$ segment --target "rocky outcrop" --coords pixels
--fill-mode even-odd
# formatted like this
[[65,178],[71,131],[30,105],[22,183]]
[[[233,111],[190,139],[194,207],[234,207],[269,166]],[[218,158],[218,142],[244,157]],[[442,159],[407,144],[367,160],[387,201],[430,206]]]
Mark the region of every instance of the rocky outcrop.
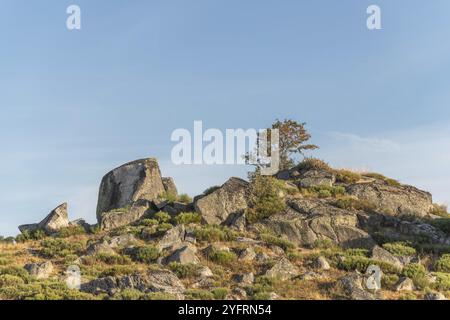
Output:
[[143,212],[142,208],[135,208],[134,212],[128,215],[128,219],[123,219],[123,222],[115,223],[111,220],[120,219],[119,215],[115,215],[113,219],[106,218],[108,212],[112,214],[114,210],[135,207],[135,203],[143,200],[149,202],[164,194],[165,190],[159,167],[156,159],[150,158],[131,162],[114,169],[103,177],[100,187],[97,208],[97,215],[98,221],[103,229],[105,221],[108,221],[112,226],[123,225],[127,220],[129,224],[132,217],[137,217]]
[[169,264],[173,262],[179,263],[182,264],[198,264],[199,260],[197,256],[196,257],[197,250],[195,246],[188,244],[186,244],[175,250],[165,259],[164,260],[164,264]]
[[260,223],[265,227],[282,236],[294,243],[301,246],[313,246],[317,240],[329,239],[336,244],[346,247],[372,248],[375,243],[369,234],[359,228],[357,214],[333,206],[325,200],[317,199],[296,199],[288,202],[289,208],[283,213],[274,215]]
[[152,211],[151,203],[146,200],[138,200],[129,207],[122,208],[118,209],[114,209],[110,211],[101,213],[98,215],[100,230],[111,230],[123,226],[128,225],[140,219],[145,215],[151,213]]
[[282,258],[282,259],[275,263],[273,267],[266,271],[266,276],[276,278],[282,280],[287,280],[292,278],[298,275],[298,270],[288,259],[284,258]]
[[46,279],[50,276],[54,269],[52,262],[48,261],[47,262],[39,263],[28,264],[23,267],[28,271],[28,272],[31,276],[39,280],[42,279]]
[[179,225],[175,227],[168,230],[162,237],[158,242],[158,246],[161,250],[173,247],[185,242],[191,243],[195,243],[196,241],[195,237],[193,233],[193,229],[189,228],[184,225]]
[[42,230],[49,234],[54,233],[58,231],[62,228],[68,227],[70,224],[68,217],[67,207],[67,203],[63,203],[53,210],[51,211],[49,215],[40,222],[36,224],[23,225],[19,226],[19,229],[22,233],[27,231],[32,232],[38,230]]
[[308,188],[318,186],[332,187],[336,180],[336,177],[334,173],[326,170],[300,170],[297,166],[289,170],[282,171],[277,174],[277,178],[283,180],[289,180],[299,187],[304,188]]
[[337,285],[343,292],[347,297],[353,300],[375,300],[376,296],[372,293],[367,291],[364,285],[364,277],[360,274],[355,272],[355,273],[350,274],[343,277],[338,280]]
[[248,182],[238,178],[231,178],[219,188],[205,196],[197,198],[194,204],[196,211],[202,215],[202,219],[208,224],[214,224],[218,225],[224,223],[231,214],[236,214],[242,211],[248,207],[246,194],[248,187]]
[[366,201],[376,206],[377,210],[383,213],[393,215],[408,215],[427,216],[432,208],[432,197],[430,193],[423,191],[411,186],[397,185],[392,185],[384,181],[377,180],[371,183],[359,183],[351,185],[347,187],[347,193],[357,197],[358,199]]
[[371,255],[374,260],[388,263],[398,268],[398,269],[402,269],[403,268],[403,264],[401,260],[386,250],[378,246],[375,246],[372,250]]
[[182,299],[185,288],[181,281],[177,278],[175,274],[167,270],[151,270],[146,273],[141,273],[119,277],[108,277],[96,279],[82,285],[81,288],[82,291],[94,294],[105,293],[112,295],[121,290],[128,289],[135,289],[145,293],[154,292],[162,292],[171,294],[178,299]]

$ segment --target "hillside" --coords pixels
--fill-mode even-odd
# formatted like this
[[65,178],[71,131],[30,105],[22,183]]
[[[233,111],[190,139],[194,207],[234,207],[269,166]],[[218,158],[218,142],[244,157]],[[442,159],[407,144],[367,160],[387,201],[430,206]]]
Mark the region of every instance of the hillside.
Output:
[[[431,194],[375,173],[361,173],[334,169],[318,159],[307,159],[291,169],[280,172],[274,177],[252,175],[250,181],[232,177],[221,186],[212,187],[193,199],[179,194],[172,178],[162,176],[156,159],[144,159],[128,163],[107,173],[100,183],[96,225],[90,225],[82,220],[69,221],[70,204],[61,204],[40,222],[18,227],[22,233],[15,239],[2,239],[0,246],[0,299],[310,299],[443,299],[450,297],[450,217],[446,208],[433,203]],[[381,284],[368,273],[374,265],[381,269]]]

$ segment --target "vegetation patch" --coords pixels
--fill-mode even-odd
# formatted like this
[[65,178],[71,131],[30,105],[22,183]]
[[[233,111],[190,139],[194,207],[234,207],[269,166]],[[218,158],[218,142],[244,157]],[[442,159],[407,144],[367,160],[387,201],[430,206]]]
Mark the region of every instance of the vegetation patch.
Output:
[[412,256],[416,254],[416,250],[405,242],[393,242],[391,243],[386,243],[382,245],[383,248],[394,255],[399,257],[404,256]]

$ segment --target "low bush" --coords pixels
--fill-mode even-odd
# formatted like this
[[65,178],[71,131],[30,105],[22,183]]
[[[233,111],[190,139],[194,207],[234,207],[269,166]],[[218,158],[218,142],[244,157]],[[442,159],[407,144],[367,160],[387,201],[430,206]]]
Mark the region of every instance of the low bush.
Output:
[[405,266],[402,271],[402,275],[411,279],[416,287],[422,290],[428,287],[429,283],[428,279],[424,276],[426,276],[426,270],[424,266],[420,264],[416,263],[412,263]]
[[395,274],[383,274],[381,280],[382,287],[385,288],[392,290],[398,282],[399,280],[399,276]]
[[201,289],[189,289],[185,291],[185,294],[187,299],[196,300],[212,300],[214,299],[214,295],[210,291]]
[[101,253],[96,256],[96,260],[100,261],[109,265],[126,265],[131,264],[132,261],[131,261],[130,257],[126,256],[110,254],[102,253]]
[[309,192],[315,194],[320,198],[322,198],[335,197],[340,195],[344,195],[346,191],[344,187],[342,186],[315,186],[307,189]]
[[375,179],[384,181],[387,184],[391,186],[395,186],[397,187],[401,186],[401,183],[394,179],[388,178],[381,174],[377,173],[364,173],[363,176]]
[[235,253],[229,251],[221,250],[214,250],[214,249],[207,253],[207,258],[213,262],[224,266],[229,266],[235,262],[237,261],[237,257]]
[[0,287],[13,286],[17,286],[23,284],[24,284],[24,280],[20,277],[15,275],[5,274],[1,275],[0,276]]
[[178,225],[181,224],[200,223],[201,221],[201,216],[199,213],[191,212],[183,212],[179,214],[174,218],[175,225],[176,224]]
[[157,212],[154,216],[154,220],[155,218],[158,222],[159,223],[167,223],[171,220],[171,216],[168,213],[161,211],[159,212]]
[[229,241],[234,241],[237,236],[236,232],[226,227],[221,227],[208,225],[204,226],[195,229],[194,234],[197,240],[201,242],[208,242]]
[[158,225],[158,220],[154,219],[144,219],[139,222],[139,225],[143,226],[150,227]]
[[75,225],[77,226],[71,226],[60,229],[56,235],[57,237],[62,238],[67,238],[73,236],[79,235],[86,234],[86,231],[83,226]]
[[129,265],[117,265],[100,272],[98,276],[99,278],[111,276],[115,277],[119,276],[130,275],[135,273],[139,270],[135,267],[137,266]]
[[129,301],[134,300],[141,300],[144,296],[145,294],[142,292],[136,289],[127,288],[127,289],[122,290],[122,291],[115,294],[113,298],[116,300],[125,300]]
[[185,194],[180,194],[178,197],[178,201],[185,204],[189,204],[192,203],[192,199],[189,195]]
[[224,300],[228,294],[228,289],[226,288],[215,288],[210,292],[212,292],[214,299],[219,300]]
[[377,207],[372,203],[368,201],[362,200],[356,198],[350,197],[343,197],[338,199],[333,203],[336,207],[347,210],[353,209],[355,210],[359,210],[363,211],[370,212],[374,211]]
[[63,258],[69,255],[77,254],[75,255],[81,254],[84,246],[79,242],[70,241],[70,242],[63,239],[46,239],[41,242],[42,249],[40,251],[41,255],[46,258]]
[[446,291],[450,291],[450,274],[448,273],[437,272],[433,274],[436,276],[436,281],[433,285],[434,288],[438,290]]
[[39,230],[31,231],[26,230],[24,231],[16,237],[16,241],[21,243],[33,240],[41,240],[47,237],[46,233],[42,230],[38,229]]
[[436,261],[435,268],[436,271],[441,272],[450,273],[450,254],[444,254]]
[[386,243],[382,245],[384,249],[396,256],[412,256],[416,254],[416,250],[412,247],[407,244],[409,243],[401,242],[395,242],[391,243]]
[[272,234],[266,233],[264,233],[260,235],[260,237],[265,243],[269,245],[273,245],[281,247],[284,251],[295,248],[295,245],[291,242],[278,236]]
[[448,209],[446,205],[433,204],[433,207],[430,213],[434,215],[439,216],[445,218],[450,218],[450,214],[448,213]]
[[320,171],[322,170],[327,171],[331,171],[333,170],[327,163],[320,159],[309,157],[308,157],[298,164],[296,168],[301,171],[305,171],[316,170]]
[[173,272],[180,278],[189,278],[198,276],[199,266],[195,264],[183,264],[175,262],[173,262],[168,265],[169,269]]
[[158,249],[154,246],[150,245],[146,245],[146,246],[137,247],[132,250],[131,253],[131,258],[135,261],[136,261],[149,264],[153,263],[157,262],[156,261],[159,257],[160,253]]
[[335,170],[336,177],[336,181],[342,183],[350,184],[358,182],[362,177],[359,173],[348,170],[342,169],[338,170]]
[[348,271],[352,271],[356,270],[360,272],[364,273],[370,265],[376,265],[385,273],[390,273],[395,274],[399,272],[398,268],[395,266],[385,262],[371,259],[366,257],[360,256],[347,256],[343,258],[345,259],[340,259],[337,264],[338,268],[344,270]]

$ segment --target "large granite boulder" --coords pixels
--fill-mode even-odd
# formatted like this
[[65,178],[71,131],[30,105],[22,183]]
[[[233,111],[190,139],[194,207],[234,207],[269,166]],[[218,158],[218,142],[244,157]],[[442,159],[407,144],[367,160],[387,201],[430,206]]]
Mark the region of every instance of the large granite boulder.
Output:
[[49,215],[40,222],[36,224],[32,224],[24,225],[19,226],[19,229],[22,233],[27,231],[32,232],[38,230],[42,230],[49,234],[55,233],[61,229],[69,226],[70,222],[68,218],[67,207],[67,203],[63,203],[53,210],[51,211]]
[[364,200],[371,203],[377,207],[377,211],[387,214],[394,215],[401,215],[406,214],[411,215],[424,216],[428,215],[433,207],[431,194],[411,186],[401,185],[393,185],[381,180],[376,180],[370,183],[359,183],[351,185],[347,187],[347,193],[356,197],[361,200]]
[[114,169],[103,177],[100,187],[97,208],[97,219],[102,229],[108,229],[130,223],[142,217],[150,206],[150,202],[156,199],[164,194],[166,190],[164,186],[159,167],[156,159],[150,158],[131,162]]
[[232,177],[219,188],[204,196],[196,199],[194,204],[195,210],[201,214],[204,221],[208,224],[214,224],[219,225],[226,221],[231,214],[236,214],[244,211],[248,206],[246,197],[249,183],[239,178]]
[[[274,215],[260,223],[264,227],[300,246],[313,246],[317,240],[328,239],[335,243],[344,247],[371,248],[376,244],[368,233],[360,229],[357,215],[353,212],[347,211],[336,207],[332,205],[325,200],[317,199],[297,199],[288,201],[288,207],[285,212]],[[258,228],[259,224],[255,226]]]

